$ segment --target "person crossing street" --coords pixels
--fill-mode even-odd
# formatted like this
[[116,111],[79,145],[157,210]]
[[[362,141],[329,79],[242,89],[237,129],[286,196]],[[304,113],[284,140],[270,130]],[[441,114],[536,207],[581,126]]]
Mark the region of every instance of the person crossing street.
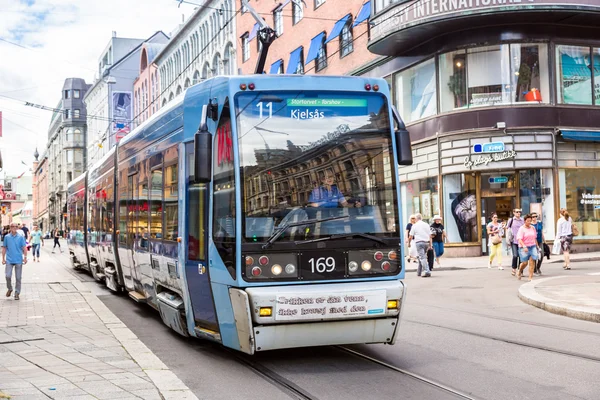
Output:
[[44,245],[42,233],[39,229],[37,225],[34,225],[33,229],[30,235],[30,240],[32,245],[33,259],[34,263],[36,260],[36,256],[38,263],[40,260],[40,245]]
[[14,299],[19,301],[21,289],[22,266],[27,263],[27,250],[25,237],[17,233],[17,223],[10,223],[10,231],[4,238],[2,250],[2,264],[6,265],[5,272],[7,287],[6,297],[10,297],[13,291],[12,280],[12,274],[14,268],[16,281]]

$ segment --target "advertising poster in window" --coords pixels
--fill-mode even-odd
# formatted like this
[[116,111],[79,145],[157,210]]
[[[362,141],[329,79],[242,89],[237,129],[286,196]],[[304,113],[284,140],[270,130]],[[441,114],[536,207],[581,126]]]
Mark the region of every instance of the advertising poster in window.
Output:
[[448,236],[452,242],[465,243],[471,243],[478,242],[478,233],[477,206],[475,184],[475,179],[470,175],[457,174],[444,176],[444,213],[446,217],[446,227]]
[[112,135],[115,141],[118,141],[128,134],[131,130],[132,112],[132,96],[131,92],[112,92]]

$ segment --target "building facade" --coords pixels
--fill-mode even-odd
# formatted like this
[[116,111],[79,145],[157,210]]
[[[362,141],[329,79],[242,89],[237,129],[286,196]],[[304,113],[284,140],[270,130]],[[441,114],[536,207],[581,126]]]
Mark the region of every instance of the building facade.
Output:
[[137,116],[134,125],[141,124],[159,109],[160,105],[158,99],[160,87],[158,69],[153,62],[156,55],[167,45],[158,43],[144,43],[140,54],[139,75],[134,82],[133,90],[134,94],[134,115]]
[[47,159],[48,211],[48,229],[56,228],[65,229],[63,224],[67,198],[67,186],[69,182],[79,176],[86,168],[86,160],[87,112],[84,98],[90,86],[82,78],[70,78],[65,80],[59,105],[52,117],[48,133],[48,143],[45,152]]
[[[2,226],[8,225],[12,222],[23,223],[22,216],[22,212],[27,203],[32,200],[32,175],[25,175],[25,172],[17,177],[6,176],[0,179],[0,208],[1,222]],[[26,218],[25,223],[29,222]]]
[[[356,74],[366,66],[382,58],[370,52],[367,47],[371,29],[368,22],[370,17],[370,3],[363,0],[347,0],[343,1],[331,0],[286,0],[281,2],[253,1],[248,2],[276,32],[277,37],[270,47],[264,72],[274,74],[289,74],[302,73],[337,75]],[[242,74],[253,74],[260,54],[261,44],[257,36],[259,27],[251,13],[242,8],[237,21],[237,27],[240,43],[240,50],[237,54],[238,65]],[[239,1],[237,7],[242,7]]]
[[545,240],[553,240],[560,208],[567,208],[581,234],[575,238],[575,252],[600,248],[600,31],[600,4],[584,0],[488,1],[475,2],[434,0],[430,2],[377,0],[372,3],[373,23],[369,50],[389,58],[364,75],[385,77],[391,86],[395,104],[406,123],[413,142],[414,165],[400,169],[405,223],[409,214],[421,212],[429,221],[434,214],[442,214],[449,239],[447,254],[457,256],[476,256],[487,252],[486,224],[494,211],[506,223],[515,207],[522,208],[524,213],[537,212],[543,215]]
[[196,9],[194,13],[172,37],[166,47],[158,54],[154,60],[160,76],[160,103],[161,107],[183,92],[186,88],[212,76],[221,75],[232,75],[236,74],[235,49],[235,17],[233,0],[207,0]]
[[33,204],[33,214],[32,212],[33,223],[38,225],[43,232],[46,232],[49,228],[49,217],[48,208],[49,202],[48,179],[48,159],[46,150],[40,157],[36,150],[34,156],[36,159],[33,164],[33,180],[32,184]]
[[99,59],[98,75],[84,99],[88,111],[87,162],[88,166],[102,158],[116,143],[120,139],[131,131],[133,123],[137,116],[133,114],[133,85],[139,74],[141,48],[144,43],[155,44],[165,44],[169,37],[160,31],[145,39],[117,38],[115,31]]

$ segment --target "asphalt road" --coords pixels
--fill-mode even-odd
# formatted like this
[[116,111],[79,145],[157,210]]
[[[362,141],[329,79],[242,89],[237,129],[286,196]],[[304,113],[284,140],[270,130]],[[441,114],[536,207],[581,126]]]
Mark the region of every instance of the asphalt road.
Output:
[[[524,282],[510,276],[510,270],[499,270],[478,269],[434,272],[432,279],[417,278],[413,272],[406,279],[409,290],[399,337],[395,346],[379,345],[351,345],[352,350],[388,364],[384,366],[347,352],[343,348],[327,347],[267,352],[248,359],[208,342],[183,338],[163,325],[158,314],[148,306],[137,304],[125,296],[112,295],[95,282],[87,283],[100,298],[200,399],[287,399],[291,398],[334,399],[363,398],[390,399],[439,399],[462,398],[435,385],[440,385],[463,393],[467,398],[504,400],[509,399],[600,399],[600,324],[576,320],[548,313],[521,302],[517,295],[518,286]],[[576,263],[571,275],[598,271],[597,262]],[[560,265],[547,265],[544,276],[564,274]]]

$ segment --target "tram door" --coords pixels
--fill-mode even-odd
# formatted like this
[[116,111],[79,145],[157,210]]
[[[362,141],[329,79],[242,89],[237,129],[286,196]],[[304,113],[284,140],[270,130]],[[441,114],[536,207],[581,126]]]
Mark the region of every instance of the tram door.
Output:
[[149,175],[147,159],[138,164],[139,172],[134,178],[133,184],[135,188],[134,192],[134,196],[136,203],[136,217],[134,221],[133,231],[135,234],[133,246],[133,266],[132,264],[135,286],[139,293],[143,294],[147,302],[151,305],[156,305],[155,293],[151,262],[150,247],[150,210]]
[[190,177],[193,171],[194,157],[193,143],[187,143],[186,148],[186,209],[188,213],[186,217],[187,246],[186,253],[185,270],[195,323],[198,328],[205,329],[216,332],[219,330],[212,293],[209,274],[207,239],[208,219],[208,185],[192,183]]

